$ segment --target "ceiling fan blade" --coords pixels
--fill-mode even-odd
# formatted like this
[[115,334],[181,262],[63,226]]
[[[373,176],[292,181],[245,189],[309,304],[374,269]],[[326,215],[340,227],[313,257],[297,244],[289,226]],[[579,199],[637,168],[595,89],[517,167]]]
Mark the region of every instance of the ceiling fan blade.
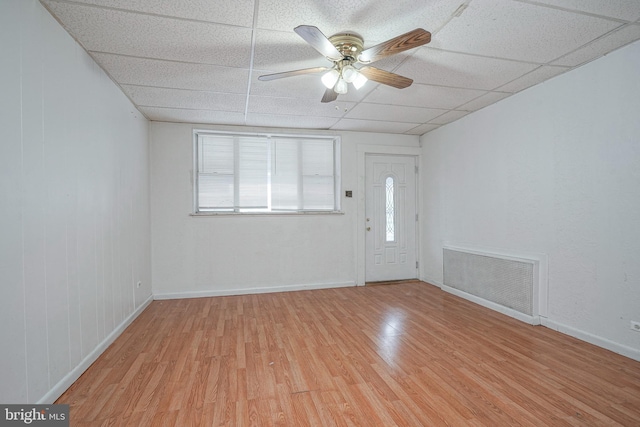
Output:
[[366,66],[359,69],[359,72],[364,75],[367,79],[383,84],[391,86],[400,89],[408,87],[413,83],[412,79],[396,74],[373,67],[369,66]]
[[323,67],[313,67],[315,68],[310,68],[277,73],[264,75],[259,76],[258,79],[262,81],[267,81],[289,77],[307,74],[317,73],[329,70],[331,68]]
[[293,30],[320,53],[331,60],[335,61],[343,59],[343,56],[322,32],[316,26],[300,25]]
[[358,58],[359,62],[366,63],[374,62],[384,58],[422,45],[429,43],[431,39],[431,33],[423,29],[418,28],[372,47],[362,51]]
[[326,90],[321,101],[323,103],[327,103],[332,102],[336,100],[338,95],[332,88],[329,89],[326,89]]

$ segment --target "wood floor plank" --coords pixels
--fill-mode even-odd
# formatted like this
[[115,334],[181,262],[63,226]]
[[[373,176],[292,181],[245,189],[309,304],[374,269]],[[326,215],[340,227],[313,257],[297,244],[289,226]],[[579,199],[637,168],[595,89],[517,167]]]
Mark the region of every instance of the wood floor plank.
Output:
[[640,363],[546,328],[530,326],[447,293],[421,281],[404,281],[365,287],[191,299],[154,301],[56,402],[70,404],[71,425],[86,426],[390,426],[640,426]]

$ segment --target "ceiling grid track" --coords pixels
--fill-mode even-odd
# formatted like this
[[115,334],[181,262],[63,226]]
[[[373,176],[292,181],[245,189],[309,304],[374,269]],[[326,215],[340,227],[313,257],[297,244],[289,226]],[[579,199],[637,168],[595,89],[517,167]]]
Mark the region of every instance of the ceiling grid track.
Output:
[[257,32],[257,25],[259,5],[259,0],[254,0],[254,6],[252,26],[251,47],[250,56],[249,73],[247,87],[247,91],[245,103],[244,116],[244,124],[247,125],[247,118],[248,114],[249,102],[251,94],[252,78],[254,64],[255,48]]
[[[194,0],[187,2],[100,0],[38,0],[96,62],[146,119],[156,121],[218,125],[288,128],[422,135],[528,88],[565,73],[640,40],[640,1],[578,2],[571,0],[446,0],[381,2],[362,0],[346,11],[316,0],[228,0],[224,1]],[[370,82],[358,92],[343,87],[335,94],[321,78],[331,70],[353,74],[352,66]],[[307,48],[319,40],[340,46],[340,55],[328,66]],[[286,82],[264,84],[255,80],[263,70],[275,73],[261,81],[291,76]],[[420,46],[420,35],[411,28],[428,30],[433,40],[428,46]],[[381,60],[376,68],[370,61],[407,51],[391,60]],[[366,56],[358,62],[358,52],[378,46]],[[408,45],[416,50],[403,49]]]

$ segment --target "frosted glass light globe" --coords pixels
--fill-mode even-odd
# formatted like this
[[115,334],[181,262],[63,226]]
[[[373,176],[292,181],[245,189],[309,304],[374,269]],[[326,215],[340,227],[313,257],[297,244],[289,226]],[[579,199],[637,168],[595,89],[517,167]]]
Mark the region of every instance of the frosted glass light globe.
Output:
[[368,80],[363,74],[359,73],[358,74],[358,75],[353,82],[353,84],[356,89],[360,89]]
[[321,79],[322,83],[329,89],[333,88],[340,76],[338,71],[334,69],[333,69],[323,75]]
[[342,76],[346,83],[351,83],[358,77],[359,73],[356,68],[350,65],[348,65],[342,68]]
[[348,90],[348,85],[347,83],[343,78],[339,79],[335,86],[334,91],[339,94],[346,94]]

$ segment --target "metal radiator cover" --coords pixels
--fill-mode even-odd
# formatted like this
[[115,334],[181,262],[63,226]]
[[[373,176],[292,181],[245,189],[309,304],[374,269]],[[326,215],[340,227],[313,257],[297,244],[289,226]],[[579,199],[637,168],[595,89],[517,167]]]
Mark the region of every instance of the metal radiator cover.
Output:
[[530,316],[534,314],[533,301],[533,296],[535,273],[535,261],[507,259],[490,254],[485,255],[443,248],[444,285],[459,290]]

